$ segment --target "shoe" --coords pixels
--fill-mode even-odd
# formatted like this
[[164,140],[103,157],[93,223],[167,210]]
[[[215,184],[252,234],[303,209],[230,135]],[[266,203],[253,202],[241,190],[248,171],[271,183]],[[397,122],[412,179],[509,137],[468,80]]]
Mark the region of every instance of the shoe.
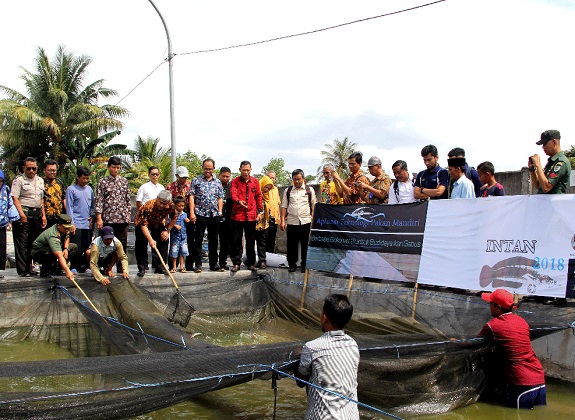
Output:
[[0,275],[0,279],[2,279],[6,277],[4,275]]
[[246,268],[251,271],[255,271],[256,269],[255,265],[251,265]]
[[154,271],[155,274],[161,274],[168,275],[168,273],[162,268],[156,268]]
[[210,266],[209,270],[214,272],[219,271],[219,266]]
[[289,267],[288,271],[291,273],[295,272],[297,268],[298,267]]
[[200,264],[196,264],[194,270],[195,273],[201,273],[202,271],[202,266]]
[[145,273],[145,270],[143,269],[139,269],[137,273],[137,276],[140,277],[144,277]]
[[230,269],[230,267],[226,264],[220,264],[220,269],[221,267],[222,271],[226,271]]
[[262,269],[266,269],[267,267],[266,263],[264,262],[263,262],[259,264],[259,268]]
[[28,272],[22,272],[24,273],[20,273],[19,276],[24,277],[29,277],[32,275]]
[[237,272],[240,268],[240,266],[238,265],[233,265],[233,267],[229,270],[232,272]]

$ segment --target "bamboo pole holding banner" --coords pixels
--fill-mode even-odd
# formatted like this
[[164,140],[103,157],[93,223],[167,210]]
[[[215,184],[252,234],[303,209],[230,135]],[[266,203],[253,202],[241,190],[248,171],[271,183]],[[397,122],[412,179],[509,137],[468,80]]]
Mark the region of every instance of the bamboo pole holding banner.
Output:
[[415,282],[413,299],[412,312],[411,318],[415,320],[416,310],[417,305],[418,289],[418,284],[417,279]]
[[351,275],[350,274],[349,279],[347,291],[347,296],[349,300],[350,297],[351,289],[353,285],[354,277],[355,276]]

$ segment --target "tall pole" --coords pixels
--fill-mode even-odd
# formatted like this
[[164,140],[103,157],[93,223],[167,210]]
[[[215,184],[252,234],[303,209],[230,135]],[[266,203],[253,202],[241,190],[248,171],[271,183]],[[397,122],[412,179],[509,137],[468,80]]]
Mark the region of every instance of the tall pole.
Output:
[[175,180],[176,168],[176,150],[175,127],[174,104],[173,81],[173,55],[171,41],[167,25],[161,13],[152,0],[148,0],[149,2],[154,8],[158,14],[164,26],[167,38],[168,46],[168,56],[167,60],[169,65],[169,90],[170,112],[171,147],[171,154],[172,160],[171,165],[172,175],[172,179]]

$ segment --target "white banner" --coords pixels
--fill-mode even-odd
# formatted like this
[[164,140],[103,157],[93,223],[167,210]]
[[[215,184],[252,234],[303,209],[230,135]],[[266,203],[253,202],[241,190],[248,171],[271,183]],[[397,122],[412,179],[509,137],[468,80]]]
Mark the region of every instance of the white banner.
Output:
[[474,290],[492,290],[503,287],[513,293],[557,297],[565,297],[568,286],[569,267],[575,267],[575,196],[570,194],[552,195],[511,196],[453,200],[433,200],[429,204],[418,277],[418,283]]

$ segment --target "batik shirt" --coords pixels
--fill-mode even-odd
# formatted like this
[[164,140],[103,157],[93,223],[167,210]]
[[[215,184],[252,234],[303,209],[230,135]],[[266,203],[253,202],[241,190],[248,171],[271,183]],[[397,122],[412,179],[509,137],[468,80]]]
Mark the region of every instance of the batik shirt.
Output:
[[165,225],[164,221],[168,217],[172,218],[176,216],[176,211],[173,202],[170,202],[169,207],[162,207],[156,206],[157,198],[147,202],[138,209],[134,222],[136,226],[147,226],[150,228],[155,228],[161,225]]
[[44,180],[44,205],[46,218],[57,218],[62,213],[66,211],[63,206],[66,195],[66,187],[60,179],[56,178],[51,181],[47,179]]
[[335,186],[335,181],[330,181],[324,180],[320,185],[320,203],[325,204],[343,204],[343,199],[338,195],[337,190]]
[[129,223],[131,219],[131,204],[127,179],[121,176],[113,177],[109,175],[98,182],[95,204],[95,212],[102,214],[102,220],[106,223]]
[[371,182],[371,186],[376,189],[382,191],[384,195],[383,199],[376,197],[371,193],[368,194],[368,200],[367,198],[368,203],[373,204],[384,204],[388,202],[389,195],[389,191],[391,184],[391,180],[389,176],[384,172],[383,172],[381,176],[377,177]]
[[361,182],[370,185],[369,179],[364,175],[362,171],[359,171],[355,176],[352,174],[346,179],[345,184],[347,186],[351,189],[350,195],[344,197],[344,204],[359,204],[364,203],[363,195],[357,184]]
[[187,179],[183,185],[180,185],[177,180],[171,183],[166,186],[166,190],[171,191],[173,199],[178,196],[181,196],[185,198],[185,204],[184,211],[189,212],[189,202],[188,197],[189,191],[191,187],[191,181]]
[[218,201],[224,199],[224,191],[220,180],[214,177],[209,180],[203,175],[197,177],[193,180],[188,194],[194,196],[194,213],[203,217],[221,216],[223,214],[219,210]]

